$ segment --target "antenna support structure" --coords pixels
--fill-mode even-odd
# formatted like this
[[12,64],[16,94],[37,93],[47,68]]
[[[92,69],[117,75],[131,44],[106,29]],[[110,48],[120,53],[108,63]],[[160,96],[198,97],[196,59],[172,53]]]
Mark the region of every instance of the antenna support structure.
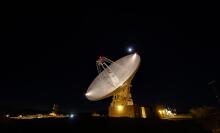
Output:
[[[112,99],[112,101],[108,109],[108,116],[111,117],[127,117],[134,118],[135,116],[135,111],[133,102],[130,90],[131,85],[131,81],[133,77],[132,75],[129,79],[120,86],[118,88],[114,93]],[[118,79],[116,75],[111,69],[109,66],[110,65],[116,62],[114,62],[107,58],[102,56],[100,56],[98,60],[96,62],[97,69],[99,73],[100,74],[101,74],[100,78],[104,78],[109,79],[107,82],[115,87],[116,87],[118,82]],[[122,67],[118,64],[114,64],[120,69]]]

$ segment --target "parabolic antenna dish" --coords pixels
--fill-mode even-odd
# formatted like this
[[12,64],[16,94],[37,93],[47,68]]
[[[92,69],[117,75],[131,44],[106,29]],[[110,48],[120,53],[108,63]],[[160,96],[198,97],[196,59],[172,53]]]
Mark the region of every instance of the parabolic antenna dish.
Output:
[[136,53],[135,53],[123,57],[107,66],[107,69],[104,69],[93,81],[90,85],[85,95],[89,100],[94,101],[100,100],[108,97],[112,96],[116,90],[122,86],[125,82],[133,76],[137,69],[140,63],[140,56]]

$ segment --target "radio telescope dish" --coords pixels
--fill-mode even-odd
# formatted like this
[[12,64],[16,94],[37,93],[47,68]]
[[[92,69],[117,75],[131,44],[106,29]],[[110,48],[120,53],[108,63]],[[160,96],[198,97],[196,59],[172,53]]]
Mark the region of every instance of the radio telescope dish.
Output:
[[[90,101],[95,101],[99,100],[112,96],[122,88],[127,81],[132,79],[134,75],[137,70],[140,63],[140,57],[137,53],[133,53],[135,54],[132,54],[125,56],[114,62],[104,57],[100,57],[96,62],[99,73],[99,74],[93,81],[90,85],[85,95],[86,95],[87,99],[92,100]],[[102,68],[102,72],[101,70]]]

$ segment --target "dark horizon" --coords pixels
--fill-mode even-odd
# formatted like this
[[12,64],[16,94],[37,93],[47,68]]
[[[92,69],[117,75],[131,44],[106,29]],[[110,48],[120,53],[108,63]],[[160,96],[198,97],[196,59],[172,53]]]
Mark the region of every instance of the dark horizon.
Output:
[[77,111],[98,110],[106,108],[110,104],[111,98],[95,102],[88,101],[84,95],[89,85],[98,74],[95,63],[98,56],[102,55],[115,61],[116,60],[128,54],[126,50],[129,46],[133,47],[137,53],[141,55],[141,64],[139,69],[132,82],[133,87],[131,89],[133,99],[136,104],[150,106],[157,104],[164,104],[180,110],[188,110],[192,107],[205,105],[212,106],[217,106],[217,101],[214,92],[208,85],[209,81],[216,80],[219,86],[219,48],[213,44],[218,44],[214,30],[217,23],[213,17],[209,15],[190,13],[183,15],[178,15],[174,14],[164,15],[149,14],[142,9],[121,9],[119,10],[111,8],[106,9],[91,8],[71,14],[63,16],[41,16],[19,15],[11,17],[7,17],[4,22],[3,29],[0,33],[1,37],[1,70],[0,87],[1,91],[0,104],[0,108],[7,107],[18,110],[29,109],[50,110],[54,103],[59,105],[61,109],[69,111]]

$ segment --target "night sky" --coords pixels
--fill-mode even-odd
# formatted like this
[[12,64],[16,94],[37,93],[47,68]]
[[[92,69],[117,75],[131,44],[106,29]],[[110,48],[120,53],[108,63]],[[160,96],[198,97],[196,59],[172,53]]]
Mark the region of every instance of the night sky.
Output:
[[0,108],[6,107],[18,110],[27,109],[35,109],[44,110],[51,109],[53,103],[59,104],[60,108],[66,111],[76,111],[97,110],[105,108],[110,104],[111,98],[95,102],[88,101],[84,95],[88,87],[98,73],[95,65],[97,57],[101,55],[106,57],[112,60],[116,60],[128,54],[127,47],[132,46],[141,57],[141,65],[132,83],[133,86],[131,90],[133,99],[136,104],[150,106],[156,104],[164,104],[182,110],[187,110],[191,107],[205,105],[217,105],[215,95],[207,83],[213,80],[219,81],[220,64],[219,61],[220,53],[219,51],[216,31],[218,22],[216,16],[210,12],[197,11],[184,13],[153,13],[141,8],[86,8],[66,15],[24,15],[20,14],[16,15],[3,17],[0,32],[0,52],[1,56],[0,83]]

